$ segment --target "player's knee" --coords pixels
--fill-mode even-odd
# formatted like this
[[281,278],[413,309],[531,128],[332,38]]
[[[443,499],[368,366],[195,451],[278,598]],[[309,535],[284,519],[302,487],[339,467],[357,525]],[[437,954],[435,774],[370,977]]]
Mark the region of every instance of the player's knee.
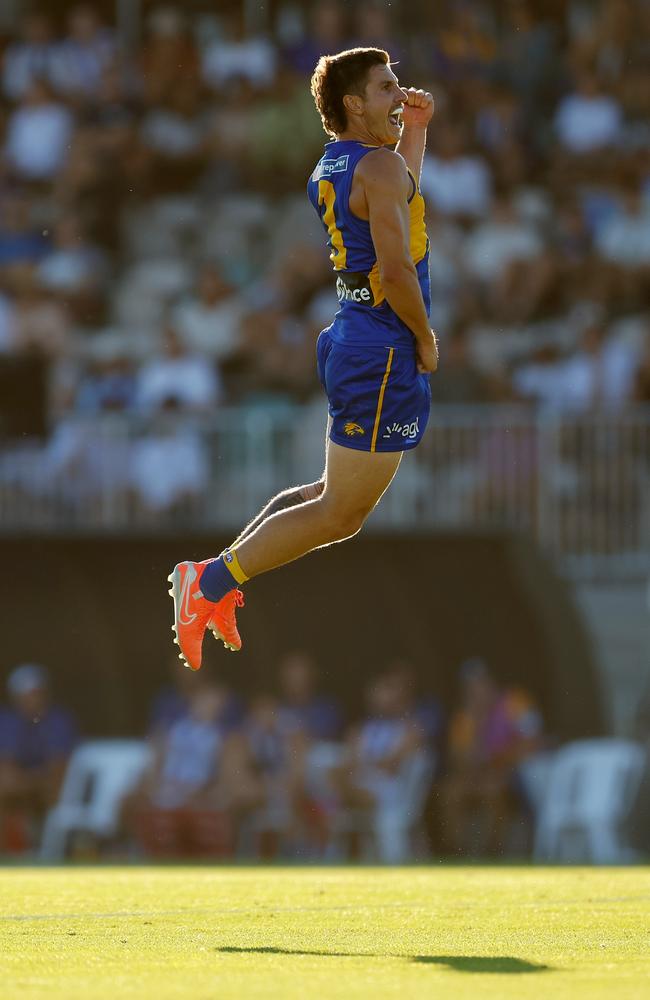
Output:
[[339,505],[326,500],[324,496],[321,501],[327,530],[331,541],[342,540],[353,536],[360,531],[370,511],[362,506]]

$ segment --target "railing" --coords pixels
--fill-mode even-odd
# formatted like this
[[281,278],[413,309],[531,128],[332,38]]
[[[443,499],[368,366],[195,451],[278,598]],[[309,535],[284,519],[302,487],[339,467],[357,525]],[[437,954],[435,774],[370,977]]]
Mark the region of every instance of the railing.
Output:
[[[573,574],[640,577],[650,571],[650,408],[635,408],[615,416],[599,415],[572,419],[541,416],[524,407],[446,407],[435,407],[422,445],[406,455],[395,481],[368,523],[368,529],[412,530],[507,527],[530,533]],[[111,416],[93,420],[79,418],[61,425],[48,442],[5,445],[0,456],[0,521],[3,531],[165,531],[183,528],[236,530],[281,488],[317,479],[323,467],[324,414],[322,408],[303,408],[222,410],[207,422],[167,417],[144,423]]]

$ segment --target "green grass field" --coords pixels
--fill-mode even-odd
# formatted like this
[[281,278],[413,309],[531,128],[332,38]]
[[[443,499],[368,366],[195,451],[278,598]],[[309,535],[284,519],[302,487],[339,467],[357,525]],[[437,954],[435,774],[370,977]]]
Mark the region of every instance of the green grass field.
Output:
[[112,868],[8,869],[0,873],[0,992],[1,1000],[127,998],[143,1000],[230,998],[371,998],[526,998],[636,1000],[650,997],[650,869],[591,869],[444,867],[391,869],[349,868]]

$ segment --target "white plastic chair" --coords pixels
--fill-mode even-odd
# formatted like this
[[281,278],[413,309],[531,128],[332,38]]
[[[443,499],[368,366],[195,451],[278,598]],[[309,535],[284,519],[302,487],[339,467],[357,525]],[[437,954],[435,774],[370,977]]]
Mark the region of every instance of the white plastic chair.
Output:
[[[534,855],[536,860],[588,860],[599,864],[618,863],[633,860],[634,856],[621,837],[621,825],[628,815],[638,789],[644,765],[645,754],[642,746],[629,741],[607,738],[574,742],[557,752],[551,771],[536,830]],[[582,850],[574,848],[576,839],[582,840]]]
[[44,824],[40,854],[44,860],[61,860],[65,855],[68,837],[71,832],[87,832],[103,839],[115,834],[121,802],[135,785],[151,760],[151,748],[142,740],[120,740],[90,741],[78,747],[70,758],[58,803],[49,813]]

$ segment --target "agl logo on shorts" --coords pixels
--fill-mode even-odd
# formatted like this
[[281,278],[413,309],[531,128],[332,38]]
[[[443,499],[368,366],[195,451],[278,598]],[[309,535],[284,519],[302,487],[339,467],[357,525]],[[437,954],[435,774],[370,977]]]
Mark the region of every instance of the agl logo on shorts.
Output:
[[409,423],[402,424],[395,422],[391,425],[386,425],[385,432],[382,436],[384,439],[389,438],[396,434],[403,438],[414,439],[418,436],[419,432],[419,417]]

